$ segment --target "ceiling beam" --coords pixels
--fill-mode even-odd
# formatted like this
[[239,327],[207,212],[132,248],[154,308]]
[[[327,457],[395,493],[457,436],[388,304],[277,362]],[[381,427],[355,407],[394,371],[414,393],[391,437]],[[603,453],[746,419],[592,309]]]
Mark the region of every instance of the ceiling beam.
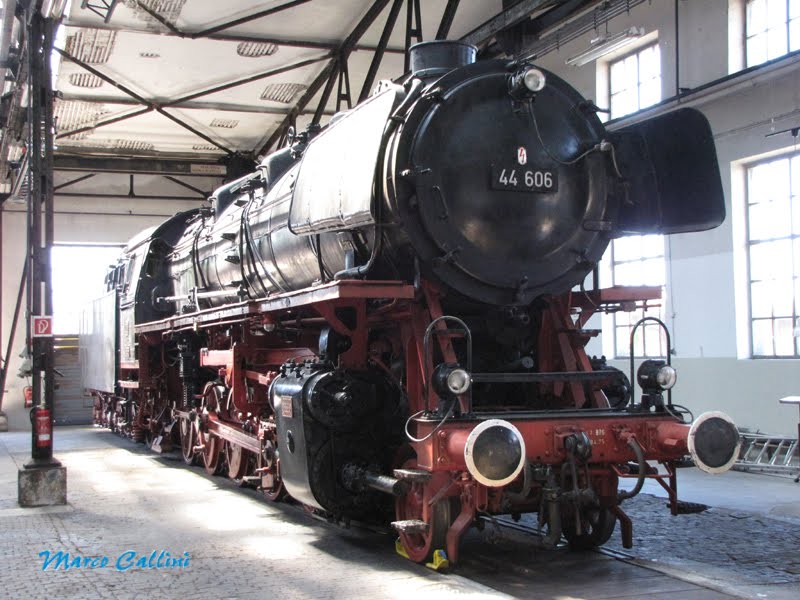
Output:
[[98,173],[112,173],[174,175],[196,177],[223,177],[226,173],[225,166],[217,162],[160,158],[91,157],[66,155],[55,155],[54,160],[54,171],[72,171]]
[[204,96],[223,91],[262,79],[281,74],[320,62],[330,57],[330,53],[324,55],[294,63],[281,67],[273,69],[241,79],[189,94],[167,102],[162,105],[163,107],[173,106]]
[[[208,35],[203,38],[219,41],[267,43],[272,43],[280,46],[328,50],[336,50],[341,42],[334,40],[318,40],[298,39],[217,33]],[[191,39],[191,33],[181,36],[168,30],[156,31],[145,29],[137,29],[130,27],[123,28],[99,23],[92,23],[63,21],[65,27],[84,29],[94,29],[154,36],[179,37],[186,39]],[[356,45],[352,51],[361,51],[374,52],[378,47],[369,45]],[[397,47],[387,47],[386,53],[404,54],[404,49]]]
[[385,24],[376,50],[374,54],[360,92],[358,102],[365,100],[371,91],[376,76],[393,30],[402,5],[405,0],[394,0]]
[[285,4],[267,9],[215,26],[197,32],[191,33],[183,32],[161,15],[146,5],[141,0],[137,0],[138,7],[150,15],[172,32],[182,37],[188,37],[192,39],[203,38],[223,30],[227,29],[272,15],[295,7],[309,2],[311,0],[293,0]]
[[[281,124],[258,150],[255,155],[261,155],[274,144],[282,136],[284,131],[294,120],[299,113],[303,110],[324,84],[336,77],[333,73],[337,71],[340,60],[347,60],[349,54],[353,51],[361,37],[375,21],[386,6],[390,0],[375,0],[370,8],[353,30],[335,51],[333,57],[312,83],[290,113]],[[319,111],[319,106],[315,114],[315,119]]]
[[[154,109],[151,107],[146,107],[136,111],[129,112],[106,119],[98,121],[94,123],[64,132],[57,133],[55,137],[58,139],[63,139],[86,132],[94,131],[99,128],[137,117],[141,115],[151,113]],[[133,101],[133,105],[141,105],[137,102]]]
[[460,2],[460,0],[448,0],[448,4],[446,6],[441,19],[440,24],[435,37],[436,40],[443,40],[447,39],[451,27]]
[[[170,107],[191,110],[213,110],[223,112],[235,112],[249,114],[263,114],[286,115],[291,111],[291,107],[260,106],[240,104],[231,104],[222,102],[198,101],[177,103],[170,103]],[[62,93],[60,99],[64,101],[73,101],[97,104],[106,104],[126,106],[140,106],[139,102],[130,98],[106,96],[88,96],[70,93]],[[334,115],[336,111],[329,110],[324,113],[328,116]],[[313,110],[304,110],[300,114],[313,114]],[[95,129],[94,125],[88,129]]]
[[479,46],[488,41],[498,33],[529,17],[532,13],[554,3],[554,0],[520,0],[518,3],[509,8],[502,11],[497,15],[462,37],[461,41],[472,45]]

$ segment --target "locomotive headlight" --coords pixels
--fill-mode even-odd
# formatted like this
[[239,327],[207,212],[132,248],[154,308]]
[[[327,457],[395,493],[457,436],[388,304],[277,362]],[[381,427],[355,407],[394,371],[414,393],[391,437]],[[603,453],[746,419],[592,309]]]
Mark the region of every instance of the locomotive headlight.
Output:
[[467,392],[469,390],[471,383],[471,379],[470,375],[466,370],[459,368],[455,368],[447,375],[446,382],[447,387],[450,392],[455,395],[460,395]]
[[537,68],[530,66],[524,66],[509,77],[509,93],[516,101],[524,101],[531,98],[545,87],[546,79],[544,72]]
[[464,447],[464,456],[467,469],[477,482],[489,487],[501,487],[513,481],[523,469],[526,458],[525,442],[519,430],[510,422],[499,419],[490,419],[480,423],[470,432]]
[[432,382],[437,393],[444,397],[452,395],[458,396],[467,392],[471,386],[471,375],[468,371],[456,364],[452,364],[440,363],[433,372]]
[[546,82],[546,78],[543,72],[537,68],[531,67],[524,71],[523,76],[523,81],[526,88],[531,92],[535,93],[541,91],[545,86]]
[[675,384],[677,380],[677,374],[675,369],[662,360],[646,360],[640,366],[637,373],[637,381],[644,391],[661,391],[671,389]]

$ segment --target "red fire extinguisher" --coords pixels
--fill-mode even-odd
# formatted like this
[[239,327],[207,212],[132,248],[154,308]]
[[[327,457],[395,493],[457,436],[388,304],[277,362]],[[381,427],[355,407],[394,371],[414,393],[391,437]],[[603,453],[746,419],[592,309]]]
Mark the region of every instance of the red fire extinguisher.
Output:
[[37,407],[34,411],[34,430],[36,447],[49,447],[52,443],[52,429],[50,415],[50,411],[45,408]]
[[25,386],[23,389],[24,400],[24,404],[25,408],[29,408],[32,406],[33,390],[32,386]]

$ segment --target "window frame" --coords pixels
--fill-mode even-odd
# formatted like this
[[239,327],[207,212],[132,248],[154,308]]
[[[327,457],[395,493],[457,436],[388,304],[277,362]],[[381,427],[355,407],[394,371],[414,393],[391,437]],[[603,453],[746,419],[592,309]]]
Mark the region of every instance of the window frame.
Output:
[[[606,62],[607,76],[608,80],[607,85],[609,119],[618,119],[626,117],[656,105],[663,99],[663,88],[661,52],[658,38],[643,43],[632,48],[627,52],[611,59]],[[614,65],[621,63],[633,56],[637,56],[637,74],[635,83],[637,104],[637,108],[631,112],[618,115],[613,115],[613,97],[623,92],[614,92],[613,85],[612,69]],[[658,48],[658,61],[659,69],[658,73],[659,89],[659,99],[655,102],[643,107],[641,104],[641,92],[642,82],[640,68],[640,60],[639,55],[652,48]]]
[[[800,232],[796,233],[791,229],[788,236],[777,237],[752,242],[751,237],[751,225],[750,210],[751,204],[750,173],[753,168],[783,160],[789,161],[789,179],[788,183],[790,214],[792,220],[796,208],[800,212],[800,194],[797,194],[798,204],[795,208],[795,196],[792,192],[792,159],[800,161],[800,150],[793,149],[789,151],[745,163],[744,168],[745,183],[744,188],[744,216],[746,280],[747,302],[747,329],[749,358],[756,360],[795,360],[800,359],[800,352],[797,339],[793,334],[793,351],[792,355],[784,354],[755,354],[754,321],[770,321],[772,325],[772,335],[771,344],[774,353],[776,351],[775,338],[775,320],[787,318],[774,316],[753,318],[753,286],[751,252],[752,246],[771,241],[784,240],[789,240],[793,246],[795,240],[800,240]],[[791,279],[793,292],[792,297],[792,323],[793,329],[797,327],[800,316],[797,305],[798,297],[796,290],[796,282],[800,280],[800,275],[795,275],[794,252],[792,252],[792,272]]]
[[[646,310],[638,306],[634,311],[622,313],[626,315],[639,314],[637,321],[646,316],[654,316],[663,322],[664,318],[663,309],[666,295],[667,279],[667,252],[665,236],[660,234],[644,234],[640,236],[651,235],[660,237],[662,241],[662,250],[659,255],[651,256],[639,255],[637,259],[625,260],[616,260],[615,238],[610,244],[607,251],[608,255],[608,270],[611,280],[611,285],[616,286],[617,273],[616,269],[618,265],[657,259],[662,259],[664,264],[661,305],[651,306]],[[666,338],[659,332],[658,353],[648,353],[647,339],[646,332],[650,329],[662,329],[656,323],[648,322],[641,326],[637,332],[637,338],[641,337],[642,354],[637,353],[634,345],[634,359],[638,360],[643,359],[666,358]],[[630,334],[627,336],[624,355],[619,353],[618,334],[621,329],[632,330],[633,324],[627,325],[618,325],[617,318],[620,312],[611,313],[611,325],[613,356],[615,360],[629,360]],[[646,314],[651,310],[656,310],[656,314]],[[649,284],[624,284],[631,285],[647,286]]]
[[785,47],[782,53],[772,58],[768,58],[768,44],[767,47],[767,53],[763,61],[751,64],[749,59],[748,46],[749,40],[761,34],[765,34],[769,38],[769,32],[778,28],[770,28],[767,22],[767,28],[752,35],[750,35],[749,27],[750,23],[748,17],[750,5],[755,2],[763,2],[766,4],[769,0],[744,0],[743,5],[743,38],[744,68],[756,67],[778,59],[800,50],[800,44],[796,50],[791,49],[792,45],[791,24],[794,21],[800,21],[800,15],[793,18],[791,16],[791,6],[792,0],[785,0],[786,13],[785,13],[786,19],[782,26],[785,31]]

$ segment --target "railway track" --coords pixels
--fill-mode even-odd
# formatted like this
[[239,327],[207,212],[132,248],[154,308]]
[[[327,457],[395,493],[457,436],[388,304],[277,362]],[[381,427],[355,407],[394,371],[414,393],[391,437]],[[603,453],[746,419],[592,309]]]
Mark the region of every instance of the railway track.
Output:
[[741,588],[712,574],[689,568],[678,563],[671,564],[666,556],[662,562],[641,559],[630,553],[602,547],[584,552],[572,552],[563,540],[555,549],[545,547],[541,542],[543,535],[536,527],[504,517],[481,517],[484,529],[481,535],[468,537],[457,572],[461,575],[503,592],[523,598],[568,598],[661,598],[660,594],[670,594],[674,597],[699,597],[704,599],[753,598],[753,592]]
[[[669,556],[660,562],[641,559],[630,553],[613,549],[601,548],[585,552],[571,552],[563,541],[554,549],[545,547],[541,541],[543,536],[534,525],[501,517],[480,517],[482,531],[474,529],[466,536],[462,545],[461,562],[443,575],[460,577],[474,581],[488,588],[520,598],[626,598],[658,598],[662,596],[701,598],[705,600],[721,600],[727,598],[754,598],[753,594],[719,578],[699,571],[682,569],[680,564],[669,564]],[[344,526],[350,529],[348,534],[357,536],[377,553],[390,553],[395,532],[389,528],[354,522],[346,524],[335,523],[297,503],[280,503],[281,509],[297,516],[303,515],[321,524],[340,529]],[[237,488],[242,494],[270,503],[260,492],[243,482],[208,475],[201,468],[183,466],[201,476],[212,479],[229,488]],[[173,465],[182,464],[179,456],[166,453],[157,457]],[[147,454],[144,448],[131,445],[129,449]]]

